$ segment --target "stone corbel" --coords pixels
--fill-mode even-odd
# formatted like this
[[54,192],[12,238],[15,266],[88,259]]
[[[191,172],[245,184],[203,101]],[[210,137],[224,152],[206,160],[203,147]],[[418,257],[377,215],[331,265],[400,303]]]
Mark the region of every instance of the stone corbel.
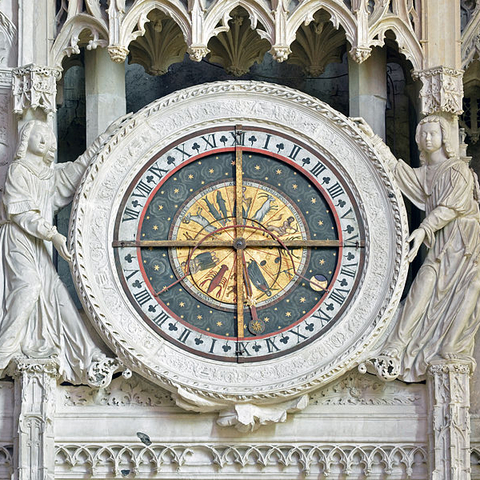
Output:
[[227,403],[201,397],[191,392],[182,389],[178,389],[177,394],[172,395],[178,406],[186,410],[202,413],[218,413],[217,425],[224,427],[228,427],[233,426],[239,431],[243,433],[255,431],[262,426],[274,423],[282,423],[286,421],[288,413],[294,413],[302,410],[308,406],[309,402],[309,395],[305,394],[292,400],[267,405],[248,403]]
[[49,67],[31,64],[17,68],[13,70],[13,84],[14,112],[23,116],[28,109],[42,109],[48,114],[56,111],[56,94],[57,90],[56,85],[61,76],[61,69],[56,67]]
[[462,105],[463,93],[463,70],[458,70],[442,66],[437,67],[425,70],[412,72],[412,75],[415,80],[420,79],[422,82],[422,87],[420,93],[422,114],[427,115],[443,112],[458,115],[463,113]]

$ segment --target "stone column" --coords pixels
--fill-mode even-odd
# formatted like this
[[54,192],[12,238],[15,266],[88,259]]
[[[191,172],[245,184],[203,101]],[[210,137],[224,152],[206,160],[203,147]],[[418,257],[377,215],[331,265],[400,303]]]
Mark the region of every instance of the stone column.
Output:
[[55,398],[58,368],[57,363],[51,359],[40,359],[16,358],[13,363],[15,410],[14,416],[16,424],[14,434],[14,480],[48,480],[54,478],[55,449],[54,444],[54,430]]
[[124,63],[117,63],[112,61],[107,50],[102,48],[98,48],[90,51],[85,50],[85,77],[86,99],[86,116],[87,130],[86,135],[87,145],[91,144],[99,134],[103,132],[108,126],[113,121],[126,113],[125,84],[125,68]]
[[429,467],[431,480],[470,480],[470,417],[469,413],[470,401],[469,381],[473,370],[472,362],[457,360],[439,360],[432,363],[429,367],[427,380],[429,403],[428,435],[429,441]]
[[385,140],[385,114],[387,98],[386,55],[386,49],[375,48],[372,52],[371,56],[361,63],[357,63],[356,61],[349,57],[349,113],[350,117],[363,117],[372,128],[375,133]]

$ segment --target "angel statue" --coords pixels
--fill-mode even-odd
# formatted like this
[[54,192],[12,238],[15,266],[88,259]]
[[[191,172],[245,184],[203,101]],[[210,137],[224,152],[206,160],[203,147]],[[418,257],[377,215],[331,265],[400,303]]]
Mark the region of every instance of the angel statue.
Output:
[[[8,170],[3,197],[0,203],[0,242],[2,254],[0,258],[0,349],[0,378],[14,356],[23,355],[33,358],[57,357],[60,379],[74,383],[86,383],[86,373],[93,363],[105,361],[105,356],[92,340],[65,286],[59,278],[46,245],[50,241],[61,256],[67,261],[71,260],[66,237],[59,233],[52,222],[55,212],[70,203],[90,158],[96,153],[109,135],[112,126],[92,144],[86,152],[75,161],[52,165],[56,149],[56,138],[50,127],[44,122],[33,120],[25,124],[21,130],[15,157]],[[108,359],[112,367],[113,359]]]
[[480,324],[480,305],[478,301],[480,293],[480,215],[478,202],[480,194],[476,175],[468,166],[469,157],[460,158],[452,146],[449,122],[443,117],[432,115],[423,119],[417,127],[416,136],[422,165],[418,168],[413,168],[393,156],[387,146],[360,120],[358,125],[372,137],[372,141],[383,153],[403,193],[419,208],[425,212],[425,218],[407,239],[411,246],[406,257],[410,263],[415,258],[423,242],[430,250],[411,287],[394,328],[381,351],[380,357],[390,358],[400,366],[399,371],[404,381],[413,382],[423,380],[430,362],[437,358],[470,360],[473,353],[475,334]]

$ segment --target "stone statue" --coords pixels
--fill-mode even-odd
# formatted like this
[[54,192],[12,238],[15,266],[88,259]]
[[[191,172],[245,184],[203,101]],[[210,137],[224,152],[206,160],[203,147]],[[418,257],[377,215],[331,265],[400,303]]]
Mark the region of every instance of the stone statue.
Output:
[[[398,370],[404,381],[418,381],[424,379],[428,365],[434,359],[470,359],[473,353],[475,335],[480,323],[480,305],[478,301],[480,293],[480,223],[478,182],[475,175],[468,165],[468,158],[460,158],[453,149],[450,140],[450,127],[447,119],[432,115],[422,120],[417,127],[416,140],[419,147],[422,167],[412,168],[401,160],[397,161],[388,148],[377,136],[372,138],[374,144],[383,151],[402,191],[417,207],[425,211],[426,215],[419,227],[413,231],[408,239],[412,244],[407,255],[409,263],[415,258],[423,242],[429,248],[429,252],[412,285],[398,318],[397,324],[384,345],[380,356],[400,365]],[[365,132],[369,126],[359,124]]]
[[[0,207],[0,242],[2,254],[0,258],[0,362],[0,377],[4,375],[6,368],[14,356],[23,355],[34,358],[57,357],[61,379],[74,383],[85,383],[88,369],[96,362],[98,367],[107,358],[93,342],[73,302],[55,270],[46,243],[50,241],[65,261],[70,259],[66,238],[58,232],[52,222],[55,212],[69,203],[92,155],[97,151],[107,137],[106,133],[99,137],[86,152],[74,162],[52,165],[56,148],[56,138],[50,127],[44,122],[34,120],[25,124],[21,131],[15,157],[8,170],[3,198]],[[108,359],[111,365],[114,360]]]

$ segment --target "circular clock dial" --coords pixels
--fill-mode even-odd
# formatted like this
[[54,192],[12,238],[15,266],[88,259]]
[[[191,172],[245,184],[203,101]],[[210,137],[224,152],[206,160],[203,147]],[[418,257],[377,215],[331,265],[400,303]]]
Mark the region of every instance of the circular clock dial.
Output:
[[205,356],[226,361],[251,362],[289,353],[319,337],[337,321],[353,296],[361,276],[364,259],[364,233],[358,210],[346,180],[319,153],[292,138],[267,130],[233,127],[199,132],[169,146],[151,159],[129,186],[116,219],[114,247],[118,273],[125,293],[141,317],[161,336],[184,349]]

